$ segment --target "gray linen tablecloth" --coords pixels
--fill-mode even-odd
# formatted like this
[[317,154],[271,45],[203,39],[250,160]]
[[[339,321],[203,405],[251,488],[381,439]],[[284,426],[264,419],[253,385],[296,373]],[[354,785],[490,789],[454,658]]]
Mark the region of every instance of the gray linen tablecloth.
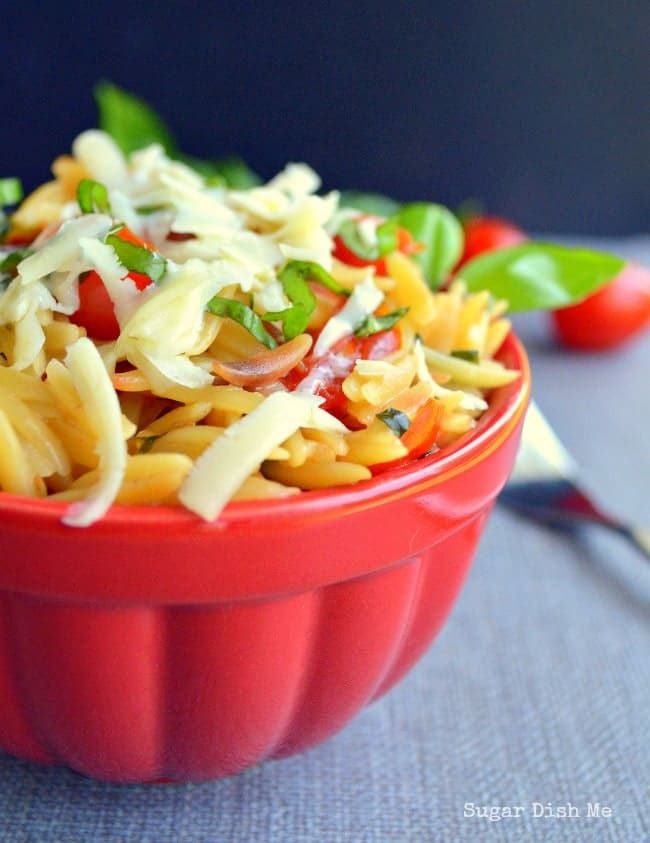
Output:
[[[461,597],[435,645],[402,683],[326,744],[301,756],[265,764],[232,779],[202,784],[159,786],[126,786],[97,783],[62,769],[42,767],[0,756],[0,840],[4,843],[135,841],[142,843],[223,843],[285,841],[292,843],[367,843],[415,841],[546,841],[641,843],[650,837],[650,567],[618,538],[593,528],[576,540],[538,526],[496,507]],[[650,335],[614,353],[576,356],[553,346],[544,317],[536,315],[517,320],[532,357],[535,397],[581,464],[585,481],[612,509],[634,520],[650,524],[650,449],[648,445]],[[601,244],[650,263],[650,242],[640,239]],[[477,815],[482,805],[499,814],[520,814],[491,820]]]

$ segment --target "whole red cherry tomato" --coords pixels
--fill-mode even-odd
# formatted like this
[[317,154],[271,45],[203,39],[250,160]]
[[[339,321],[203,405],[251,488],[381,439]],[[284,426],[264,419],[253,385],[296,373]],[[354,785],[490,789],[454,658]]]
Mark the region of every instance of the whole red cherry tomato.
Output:
[[[114,311],[114,307],[102,280],[98,273],[92,270],[81,277],[79,281],[79,306],[77,310],[70,318],[73,323],[86,328],[88,335],[97,340],[113,340],[119,336],[120,330]],[[121,239],[138,245],[142,245],[153,250],[154,247],[137,237],[128,228],[124,227],[116,235]],[[129,271],[128,276],[132,279],[138,290],[143,290],[153,282],[147,275]]]
[[632,338],[650,325],[650,268],[634,263],[628,263],[614,279],[580,302],[552,312],[552,317],[556,333],[561,342],[568,347],[583,350],[603,350],[615,347]]
[[461,266],[472,258],[480,254],[497,249],[517,245],[527,240],[525,233],[519,228],[506,220],[497,217],[477,216],[466,220],[463,225],[465,238],[463,253],[457,266]]

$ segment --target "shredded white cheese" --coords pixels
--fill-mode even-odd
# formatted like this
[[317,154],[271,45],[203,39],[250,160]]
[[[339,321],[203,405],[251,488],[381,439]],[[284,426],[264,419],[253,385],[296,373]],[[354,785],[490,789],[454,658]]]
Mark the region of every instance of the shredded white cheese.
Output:
[[140,293],[132,279],[128,277],[127,271],[119,261],[113,248],[95,239],[87,238],[80,238],[79,245],[83,256],[99,275],[113,304],[115,315],[119,324],[123,325],[138,306]]
[[222,509],[249,475],[257,470],[268,454],[301,427],[306,426],[313,418],[314,402],[307,396],[284,392],[275,392],[267,397],[258,407],[226,429],[198,459],[180,489],[178,498],[187,508],[209,521],[214,520]]
[[352,333],[365,318],[374,312],[384,299],[384,293],[376,287],[371,274],[365,280],[356,286],[342,309],[328,320],[320,334],[314,349],[314,356],[319,357],[327,351],[343,337]]
[[64,269],[70,264],[78,261],[80,252],[79,242],[81,238],[103,238],[109,230],[112,224],[112,220],[109,216],[100,214],[87,214],[75,219],[64,222],[58,232],[45,243],[38,251],[22,260],[17,267],[22,284],[26,285],[45,278],[52,273]]
[[116,346],[116,354],[130,360],[136,365],[144,358],[166,378],[184,386],[193,387],[209,384],[213,377],[184,356],[196,351],[196,343],[204,323],[206,303],[222,288],[223,280],[206,264],[195,259],[178,268],[172,267],[159,285],[151,285],[141,294],[142,302],[124,325]]
[[75,139],[72,147],[74,156],[85,168],[93,179],[102,183],[108,188],[119,184],[125,180],[128,174],[126,162],[122,153],[115,141],[105,132],[93,129],[84,132]]
[[72,526],[88,526],[102,517],[113,502],[120,488],[125,473],[127,452],[123,438],[121,409],[118,399],[98,350],[89,338],[80,338],[69,347],[64,361],[70,373],[84,410],[97,436],[97,451],[99,458],[99,481],[88,493],[84,500],[70,504],[62,522]]

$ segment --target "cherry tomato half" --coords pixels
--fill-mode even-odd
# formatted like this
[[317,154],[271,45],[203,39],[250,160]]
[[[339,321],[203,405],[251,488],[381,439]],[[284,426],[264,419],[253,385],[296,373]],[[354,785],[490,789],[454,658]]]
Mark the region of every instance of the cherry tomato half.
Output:
[[354,428],[358,424],[348,416],[348,400],[342,389],[342,383],[352,371],[356,360],[361,359],[375,360],[380,359],[397,350],[401,343],[401,333],[397,326],[389,330],[381,331],[364,338],[360,338],[353,335],[344,337],[327,352],[319,357],[308,356],[281,381],[290,390],[294,390],[306,377],[314,376],[317,382],[315,393],[325,399],[321,407]]
[[440,422],[444,411],[443,404],[433,399],[429,399],[419,409],[408,428],[400,438],[408,451],[406,455],[391,461],[370,466],[372,473],[376,474],[405,464],[425,454],[434,447],[440,426]]
[[613,280],[582,301],[553,312],[552,319],[557,337],[567,347],[583,350],[603,350],[616,347],[634,337],[650,325],[650,268],[629,262]]
[[463,224],[465,238],[463,253],[457,266],[461,266],[472,258],[485,252],[516,245],[523,242],[527,239],[525,233],[512,223],[497,217],[477,216],[469,219]]
[[[98,273],[93,270],[80,277],[79,283],[79,306],[77,310],[70,318],[73,323],[86,328],[88,335],[94,339],[107,341],[115,339],[119,336],[120,330],[114,311],[114,307],[102,280]],[[154,247],[137,237],[128,229],[124,227],[116,235],[121,239],[139,245],[143,245],[153,250]],[[130,271],[127,276],[133,280],[138,290],[143,290],[153,282],[147,275]]]

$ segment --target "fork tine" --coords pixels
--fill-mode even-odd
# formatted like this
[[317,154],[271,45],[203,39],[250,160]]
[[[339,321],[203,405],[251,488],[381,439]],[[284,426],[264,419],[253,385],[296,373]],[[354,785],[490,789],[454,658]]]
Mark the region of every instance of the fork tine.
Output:
[[570,528],[586,523],[598,524],[618,532],[631,542],[650,560],[650,530],[642,527],[628,525],[602,511],[579,485],[577,481],[578,470],[576,463],[561,442],[537,406],[532,401],[524,425],[520,448],[510,480],[498,497],[501,502],[521,513],[551,526]]

